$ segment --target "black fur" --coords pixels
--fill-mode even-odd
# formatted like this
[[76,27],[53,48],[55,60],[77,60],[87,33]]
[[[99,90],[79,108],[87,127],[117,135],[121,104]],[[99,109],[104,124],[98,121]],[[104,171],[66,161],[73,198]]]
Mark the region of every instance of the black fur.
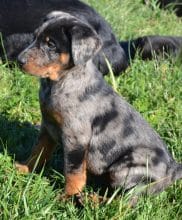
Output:
[[124,50],[128,60],[130,60],[134,58],[138,50],[139,54],[143,60],[150,59],[154,57],[159,56],[167,57],[171,55],[176,55],[180,53],[180,49],[182,48],[182,37],[166,36],[160,36],[154,35],[155,36],[150,35],[152,36],[145,36],[141,37],[128,41],[121,41],[120,44],[121,46]]
[[[9,60],[16,60],[18,55],[33,39],[33,31],[41,24],[43,20],[49,20],[53,15],[49,14],[49,16],[46,15],[53,11],[62,11],[67,12],[78,18],[92,27],[103,41],[102,49],[94,59],[94,62],[99,69],[103,74],[107,74],[108,70],[103,52],[108,59],[112,66],[114,74],[118,74],[125,70],[129,66],[130,59],[134,58],[137,48],[142,52],[142,58],[152,58],[153,49],[158,48],[157,53],[163,54],[163,44],[165,48],[172,48],[169,51],[173,53],[173,51],[178,51],[181,46],[181,38],[177,37],[165,37],[155,36],[141,37],[135,40],[123,41],[119,44],[116,39],[109,24],[92,8],[84,3],[77,0],[4,0],[0,0],[0,31],[3,37],[5,49]],[[0,45],[0,57],[4,58],[4,53],[3,49]],[[150,41],[152,41],[152,47],[148,46]]]
[[[120,47],[113,33],[111,28],[107,22],[93,9],[84,3],[77,0],[18,0],[0,0],[0,33],[1,31],[4,39],[8,36],[17,33],[21,34],[26,33],[33,33],[36,28],[40,25],[41,21],[45,18],[47,14],[53,11],[60,11],[68,12],[76,17],[89,24],[97,33],[102,39],[103,43],[103,47],[101,53],[96,56],[93,62],[98,66],[102,73],[107,73],[108,69],[103,54],[104,51],[106,57],[107,57],[112,65],[113,69],[115,73],[119,73],[127,68],[128,64],[125,54],[124,50]],[[26,45],[26,38],[24,38],[24,42],[20,41],[17,45],[22,49],[22,44],[25,49]],[[29,42],[29,37],[27,34],[27,39]],[[10,40],[14,41],[15,37]],[[20,49],[15,48],[16,51]]]

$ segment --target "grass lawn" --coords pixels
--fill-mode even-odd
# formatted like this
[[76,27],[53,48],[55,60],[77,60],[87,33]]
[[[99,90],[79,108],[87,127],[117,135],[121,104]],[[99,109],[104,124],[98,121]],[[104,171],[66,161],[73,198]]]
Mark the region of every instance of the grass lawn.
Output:
[[[87,196],[85,196],[85,208],[76,208],[71,200],[66,202],[58,200],[58,194],[63,192],[64,182],[64,178],[59,172],[62,164],[61,151],[59,148],[52,160],[41,173],[24,175],[17,173],[13,164],[14,160],[20,160],[24,159],[29,155],[31,148],[35,141],[38,133],[35,125],[40,124],[40,115],[38,99],[38,79],[24,74],[17,68],[9,69],[4,65],[0,64],[0,174],[0,219],[6,220],[23,219],[21,220],[38,219],[61,219],[108,220],[128,219],[148,220],[178,220],[182,219],[182,182],[177,182],[168,188],[167,190],[156,196],[145,196],[140,199],[135,208],[131,208],[128,203],[129,199],[132,195],[132,191],[124,195],[116,192],[106,204],[100,204],[91,202]],[[115,79],[118,92],[128,100],[158,132],[167,144],[170,151],[176,160],[182,161],[182,66],[169,56],[168,60],[158,60],[144,62],[137,57],[133,62],[130,68],[124,73]],[[142,4],[142,0],[86,0],[84,1],[93,6],[98,12],[102,14],[111,25],[118,38],[123,40],[149,34],[172,35],[182,36],[182,19],[176,17],[172,12],[159,10],[154,4],[153,6],[154,10]],[[85,192],[91,192],[94,190],[90,187],[86,187]],[[107,76],[106,80],[112,85],[111,77]],[[117,197],[113,198],[116,193]]]

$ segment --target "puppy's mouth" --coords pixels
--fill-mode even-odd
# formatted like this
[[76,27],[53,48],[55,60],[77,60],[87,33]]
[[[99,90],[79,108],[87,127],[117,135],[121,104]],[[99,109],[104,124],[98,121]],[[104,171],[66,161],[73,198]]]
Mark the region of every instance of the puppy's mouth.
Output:
[[[49,78],[52,80],[56,80],[56,81],[65,76],[64,71],[69,69],[73,67],[73,63],[69,53],[65,52],[61,52],[57,58],[57,59],[50,61],[47,63],[43,63],[43,59],[40,58],[42,57],[37,54],[33,56],[31,53],[29,56],[25,55],[26,59],[26,62],[22,62],[21,65],[22,69],[26,72],[34,76],[36,76],[42,78]],[[21,59],[23,59],[22,56]]]
[[32,74],[30,75],[36,76],[42,78],[50,78],[52,80],[58,80],[59,78],[59,77],[61,70],[61,66],[57,63],[53,63],[46,65],[42,66],[36,65],[36,64],[32,62],[29,62],[27,63],[23,65],[22,64],[22,69],[27,73]]

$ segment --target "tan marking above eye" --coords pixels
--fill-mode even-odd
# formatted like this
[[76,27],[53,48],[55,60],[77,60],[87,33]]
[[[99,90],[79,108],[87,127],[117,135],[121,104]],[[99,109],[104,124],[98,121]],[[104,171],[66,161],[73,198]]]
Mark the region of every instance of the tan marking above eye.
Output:
[[48,36],[45,38],[46,42],[49,42],[50,40],[50,38]]

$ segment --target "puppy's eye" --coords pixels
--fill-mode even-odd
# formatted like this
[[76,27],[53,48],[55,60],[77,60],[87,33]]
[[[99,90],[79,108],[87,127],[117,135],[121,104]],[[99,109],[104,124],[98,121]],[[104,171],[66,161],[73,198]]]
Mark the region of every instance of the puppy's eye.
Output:
[[48,47],[52,50],[56,49],[56,45],[54,41],[48,37],[46,39],[46,43]]

